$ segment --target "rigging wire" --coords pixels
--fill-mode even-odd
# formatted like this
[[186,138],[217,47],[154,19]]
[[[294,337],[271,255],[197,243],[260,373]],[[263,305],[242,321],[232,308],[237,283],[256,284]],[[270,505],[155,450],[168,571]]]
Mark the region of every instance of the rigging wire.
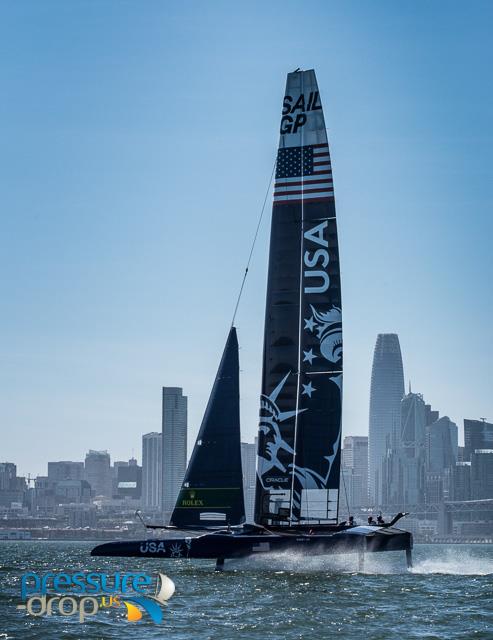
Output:
[[344,473],[343,469],[341,474],[340,472],[340,475],[342,478],[344,489],[346,501],[347,511],[348,509],[348,519],[351,515],[351,512],[349,503],[344,474]]
[[263,218],[265,208],[270,191],[276,166],[277,157],[274,163],[266,193],[264,199],[257,225],[250,251],[245,270],[233,314],[231,325],[233,327],[246,280],[254,250]]

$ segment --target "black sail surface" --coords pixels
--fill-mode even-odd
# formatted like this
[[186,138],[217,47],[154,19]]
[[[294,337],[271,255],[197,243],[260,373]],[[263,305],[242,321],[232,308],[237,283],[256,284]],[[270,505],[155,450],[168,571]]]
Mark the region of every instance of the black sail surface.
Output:
[[328,522],[337,520],[340,464],[342,390],[342,332],[340,270],[332,172],[324,118],[315,73],[311,70],[289,73],[283,104],[272,216],[264,343],[262,390],[260,409],[258,464],[255,519],[259,524]]
[[241,458],[240,434],[239,385],[239,362],[236,330],[233,326],[230,331],[213,387],[181,489],[171,519],[171,524],[179,527],[196,526],[214,526],[228,524],[241,524],[245,519]]

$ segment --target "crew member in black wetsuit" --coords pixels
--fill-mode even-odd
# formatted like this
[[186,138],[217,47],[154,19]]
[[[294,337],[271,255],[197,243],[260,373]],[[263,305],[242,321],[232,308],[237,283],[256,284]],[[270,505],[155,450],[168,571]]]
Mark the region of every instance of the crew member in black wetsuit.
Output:
[[381,526],[385,525],[385,522],[381,514],[381,512],[377,517],[377,524]]
[[369,515],[371,516],[368,516],[368,525],[375,525],[375,523],[373,519],[373,516]]

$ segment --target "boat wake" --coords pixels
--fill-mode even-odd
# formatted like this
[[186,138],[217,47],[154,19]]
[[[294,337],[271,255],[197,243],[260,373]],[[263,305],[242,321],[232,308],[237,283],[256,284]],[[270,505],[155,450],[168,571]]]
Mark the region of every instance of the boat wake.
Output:
[[358,568],[358,559],[356,554],[316,556],[308,556],[291,552],[281,553],[271,553],[242,559],[226,561],[226,570],[249,571],[272,571],[282,573],[327,573],[377,575],[405,574],[418,575],[449,575],[480,576],[493,575],[493,554],[490,558],[477,555],[472,550],[448,549],[438,548],[433,550],[433,557],[423,557],[423,552],[415,550],[414,559],[414,568],[407,570],[402,552],[394,552],[366,554],[364,568],[361,572]]
[[411,571],[414,574],[437,574],[450,575],[481,576],[493,574],[493,557],[489,558],[481,557],[475,555],[469,550],[452,549],[442,550],[431,558],[422,559],[418,559]]
[[291,552],[281,553],[269,553],[243,559],[226,561],[226,570],[253,571],[266,571],[282,573],[314,573],[318,572],[325,573],[350,574],[393,574],[406,572],[405,562],[402,552],[390,552],[383,554],[367,554],[365,558],[365,566],[361,572],[358,567],[358,558],[356,554],[342,554],[309,556]]

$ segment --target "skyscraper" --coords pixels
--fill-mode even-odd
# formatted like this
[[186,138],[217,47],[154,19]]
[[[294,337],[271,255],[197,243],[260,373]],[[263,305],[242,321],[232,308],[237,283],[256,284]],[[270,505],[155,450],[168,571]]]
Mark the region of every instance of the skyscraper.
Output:
[[9,490],[13,481],[15,480],[17,467],[14,463],[4,462],[0,464],[0,490]]
[[84,472],[85,480],[90,484],[95,496],[100,496],[111,497],[112,490],[110,462],[110,454],[106,451],[99,451],[91,450],[86,454],[85,461],[85,467]]
[[249,443],[241,442],[241,452],[244,496],[246,521],[252,524],[254,517],[255,491],[256,479],[256,469],[257,445],[253,443]]
[[131,458],[126,465],[120,465],[117,469],[117,476],[116,489],[114,496],[118,498],[131,498],[135,500],[140,500],[142,488],[142,467],[138,466],[136,458]]
[[464,460],[468,461],[472,460],[471,456],[474,451],[478,449],[493,449],[493,424],[487,422],[483,419],[479,420],[464,419],[464,440],[465,444],[464,451]]
[[143,476],[142,483],[142,495],[144,508],[151,509],[161,508],[162,478],[162,434],[157,432],[152,432],[143,435],[142,442],[142,472]]
[[342,467],[344,487],[349,503],[349,511],[355,507],[366,506],[368,501],[368,437],[364,436],[346,436],[344,440],[342,454]]
[[27,489],[25,478],[16,476],[17,468],[14,463],[5,462],[0,464],[0,506],[11,507],[13,503],[22,504],[24,500]]
[[170,517],[185,475],[187,454],[187,397],[183,395],[183,388],[169,387],[163,387],[162,394],[162,507],[165,517]]
[[466,501],[471,499],[471,462],[467,461],[460,461],[452,468],[451,477],[451,486],[450,499],[454,501]]
[[84,479],[84,462],[64,461],[55,461],[53,462],[48,462],[48,476],[49,480],[57,481],[82,480]]
[[471,453],[471,492],[473,500],[491,499],[493,492],[493,449],[477,449]]
[[458,457],[458,426],[445,415],[427,427],[427,471],[444,472],[457,464]]
[[401,409],[400,428],[393,438],[392,445],[386,452],[382,469],[382,500],[384,504],[404,508],[408,505],[422,504],[424,500],[425,472],[425,464],[426,418],[428,414],[422,395],[411,392],[404,396],[401,402]]
[[375,346],[373,361],[371,381],[369,423],[369,492],[370,502],[374,505],[378,505],[382,499],[382,480],[381,476],[382,464],[386,450],[391,447],[400,427],[401,413],[401,401],[404,395],[404,380],[402,359],[399,341],[397,334],[379,334]]

